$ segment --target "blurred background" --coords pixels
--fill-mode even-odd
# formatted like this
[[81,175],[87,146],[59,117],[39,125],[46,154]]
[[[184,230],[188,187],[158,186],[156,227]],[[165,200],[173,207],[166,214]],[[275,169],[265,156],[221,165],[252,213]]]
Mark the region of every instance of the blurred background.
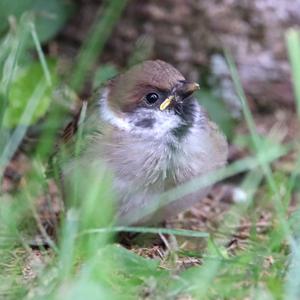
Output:
[[[145,1],[131,0],[0,0],[0,7],[0,283],[0,299],[61,299],[62,295],[67,299],[179,299],[298,299],[300,295],[299,196],[300,36],[300,0],[184,0]],[[61,130],[78,110],[82,100],[88,99],[107,79],[146,59],[160,59],[169,62],[181,71],[186,78],[199,82],[201,88],[196,97],[225,133],[230,144],[228,168],[207,198],[187,212],[167,222],[166,228],[172,230],[165,233],[161,229],[154,231],[160,242],[148,242],[149,236],[125,243],[126,248],[111,243],[118,240],[115,233],[99,220],[93,209],[97,204],[92,196],[81,207],[67,211],[59,225],[58,217],[61,212],[61,196],[54,181],[45,179],[46,169]],[[106,181],[99,187],[106,197],[111,197]],[[105,229],[93,235],[81,235],[85,231],[101,227]],[[105,207],[109,215],[111,208]]]
[[[109,3],[93,0],[82,1],[54,0],[48,2],[29,0],[19,2],[3,0],[1,4],[1,30],[2,36],[9,31],[15,30],[20,19],[34,19],[38,37],[44,53],[57,67],[55,72],[72,91],[82,98],[90,96],[93,90],[108,78],[136,63],[148,58],[159,58],[173,64],[188,78],[199,82],[202,88],[203,101],[210,111],[228,110],[231,115],[212,113],[225,127],[226,133],[231,134],[232,126],[230,119],[239,119],[241,115],[241,105],[230,78],[230,74],[224,55],[224,49],[229,50],[233,56],[238,68],[240,78],[252,111],[274,116],[275,111],[282,109],[294,111],[295,105],[291,81],[291,75],[284,35],[288,28],[299,25],[300,19],[300,2],[296,0],[289,3],[282,1],[199,1],[195,0],[181,1],[113,1]],[[33,53],[26,52],[22,61],[27,65],[34,60]],[[291,121],[290,117],[279,114],[280,121]],[[34,43],[29,41],[28,49],[34,49]],[[210,97],[221,101],[209,101]]]
[[[218,90],[224,99],[235,108],[239,102],[234,95],[234,89],[228,82],[229,75],[223,53],[224,47],[230,49],[236,61],[244,88],[252,104],[262,106],[288,106],[293,107],[294,103],[290,80],[290,75],[284,38],[284,33],[288,27],[299,25],[300,19],[300,2],[296,0],[291,2],[281,1],[231,1],[193,1],[167,0],[162,2],[150,1],[128,1],[120,18],[117,22],[103,50],[98,62],[107,63],[113,63],[117,66],[125,67],[147,57],[163,59],[173,64],[191,79],[201,82],[201,84]],[[86,38],[90,28],[96,18],[103,1],[78,1],[78,9],[69,20],[57,37],[56,41],[58,52],[62,55],[66,55],[69,59],[77,53],[79,47]]]

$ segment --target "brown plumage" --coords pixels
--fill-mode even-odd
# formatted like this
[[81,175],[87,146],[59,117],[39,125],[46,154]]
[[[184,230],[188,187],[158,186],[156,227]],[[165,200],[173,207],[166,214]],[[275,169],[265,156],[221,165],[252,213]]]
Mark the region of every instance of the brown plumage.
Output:
[[133,110],[143,99],[143,96],[148,93],[155,90],[168,92],[179,80],[186,80],[181,73],[169,64],[160,60],[153,61],[146,61],[133,67],[129,70],[113,79],[110,83],[111,92],[109,96],[109,104],[114,111],[129,112]]

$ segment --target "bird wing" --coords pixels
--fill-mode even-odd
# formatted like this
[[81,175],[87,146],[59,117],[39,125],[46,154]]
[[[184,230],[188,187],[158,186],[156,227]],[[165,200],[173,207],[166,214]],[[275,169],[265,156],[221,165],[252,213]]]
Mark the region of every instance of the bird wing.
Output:
[[46,172],[46,177],[54,177],[58,178],[61,177],[61,167],[64,162],[77,156],[84,148],[84,141],[86,136],[90,133],[97,132],[97,134],[101,134],[101,122],[94,122],[97,120],[92,120],[98,117],[97,110],[98,112],[97,106],[99,106],[99,93],[96,93],[91,99],[91,101],[83,101],[81,106],[79,110],[72,119],[66,126],[63,130],[56,144],[53,152],[48,161]]

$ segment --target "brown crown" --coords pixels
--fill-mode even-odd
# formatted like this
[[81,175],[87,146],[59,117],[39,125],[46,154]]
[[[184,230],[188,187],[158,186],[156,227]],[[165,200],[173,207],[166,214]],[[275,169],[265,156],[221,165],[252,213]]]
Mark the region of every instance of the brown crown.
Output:
[[169,64],[160,60],[149,60],[133,67],[124,73],[118,76],[111,81],[109,87],[110,87],[109,102],[111,108],[117,112],[128,112],[133,110],[142,101],[144,96],[148,93],[157,90],[166,91],[170,91],[175,84],[180,80],[184,80],[185,79],[179,71]]

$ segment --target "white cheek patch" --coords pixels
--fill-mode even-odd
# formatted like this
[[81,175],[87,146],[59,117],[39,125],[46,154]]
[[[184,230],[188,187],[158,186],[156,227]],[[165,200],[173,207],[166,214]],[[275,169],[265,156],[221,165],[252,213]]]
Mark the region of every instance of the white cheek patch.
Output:
[[99,114],[100,112],[100,117],[105,121],[106,121],[110,124],[122,130],[129,131],[131,130],[131,125],[127,121],[122,118],[118,117],[109,107],[108,103],[109,89],[105,88],[102,93],[99,101],[100,103],[100,109]]

